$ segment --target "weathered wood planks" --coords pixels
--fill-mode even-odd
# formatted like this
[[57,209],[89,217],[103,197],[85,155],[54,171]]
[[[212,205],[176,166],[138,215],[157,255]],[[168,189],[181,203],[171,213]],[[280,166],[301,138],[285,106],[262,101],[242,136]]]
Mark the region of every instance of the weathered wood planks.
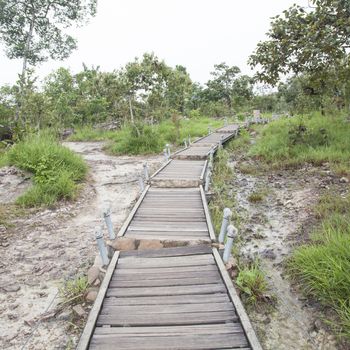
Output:
[[151,187],[138,207],[124,232],[124,236],[140,239],[152,239],[182,241],[210,241],[211,239],[208,228],[203,199],[200,188],[179,189],[169,188],[155,188]]
[[[88,349],[171,349],[176,350],[223,349],[262,350],[217,250],[205,245],[192,246],[125,252],[115,254],[109,267],[97,299],[77,348],[79,350]],[[206,158],[211,150],[216,150],[220,142],[224,142],[238,133],[239,125],[229,125],[199,139],[189,147],[173,154],[172,158],[150,178],[151,187],[147,186],[117,235],[141,239],[155,239],[175,241],[215,241],[215,235],[202,184],[207,163]]]
[[176,349],[180,350],[189,349],[249,349],[249,344],[236,312],[235,307],[230,298],[215,260],[212,249],[207,246],[165,248],[158,250],[120,253],[118,262],[114,269],[102,307],[98,314],[95,328],[90,340],[89,349]]

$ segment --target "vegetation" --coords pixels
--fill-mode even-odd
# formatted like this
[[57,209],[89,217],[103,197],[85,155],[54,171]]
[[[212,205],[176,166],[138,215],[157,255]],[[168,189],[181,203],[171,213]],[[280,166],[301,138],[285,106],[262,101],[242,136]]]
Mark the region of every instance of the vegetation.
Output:
[[318,113],[314,113],[306,116],[289,119],[285,118],[271,123],[263,129],[261,136],[251,150],[249,155],[261,157],[268,162],[278,167],[291,167],[300,166],[307,162],[316,165],[328,162],[332,164],[333,168],[344,173],[350,173],[350,140],[348,136],[350,132],[350,124],[344,117],[328,116],[322,116]]
[[348,272],[350,267],[350,196],[342,198],[330,194],[321,198],[316,210],[317,215],[322,221],[313,234],[311,243],[300,247],[295,250],[289,264],[290,271],[292,275],[298,282],[306,294],[319,300],[322,304],[331,308],[338,314],[339,322],[331,323],[339,332],[347,337],[350,337],[350,301],[349,297],[350,279]]
[[74,305],[82,303],[85,301],[84,298],[89,286],[87,277],[85,276],[79,276],[74,279],[69,280],[68,279],[60,290],[60,295],[63,300],[63,304],[66,305]]
[[239,273],[235,281],[237,286],[241,291],[247,303],[251,305],[256,305],[259,301],[263,301],[268,291],[268,286],[266,280],[265,274],[261,269],[257,260],[250,265],[245,266],[239,269]]
[[81,158],[68,149],[58,144],[57,140],[51,135],[48,134],[30,135],[12,147],[6,154],[7,164],[14,165],[23,170],[28,171],[33,174],[33,185],[25,194],[18,198],[17,203],[25,207],[40,206],[51,206],[61,199],[71,199],[75,197],[78,189],[78,183],[84,179],[87,172],[87,167]]

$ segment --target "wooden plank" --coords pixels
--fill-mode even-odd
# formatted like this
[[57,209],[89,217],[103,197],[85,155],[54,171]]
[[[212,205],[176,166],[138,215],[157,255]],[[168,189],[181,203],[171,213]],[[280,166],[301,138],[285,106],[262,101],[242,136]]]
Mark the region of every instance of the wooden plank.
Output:
[[158,287],[136,288],[109,288],[107,291],[107,296],[117,296],[121,297],[126,296],[159,296],[176,295],[199,294],[210,294],[214,293],[225,292],[226,288],[222,285],[207,285],[203,285],[189,286],[184,286],[176,287],[178,286],[164,287]]
[[215,293],[213,294],[193,295],[167,296],[158,296],[136,297],[130,297],[132,296],[124,297],[108,297],[104,300],[110,303],[110,305],[169,305],[173,304],[177,305],[184,304],[211,303],[218,302],[216,303],[231,301],[226,293]]
[[145,350],[195,350],[203,350],[218,349],[218,347],[226,349],[231,348],[241,348],[247,345],[246,340],[243,334],[234,333],[223,336],[219,334],[209,335],[188,335],[190,334],[171,336],[151,336],[129,337],[120,337],[112,335],[95,335],[92,340],[91,345],[91,349],[115,350],[117,345],[118,350],[142,349]]
[[230,297],[236,309],[237,314],[250,344],[252,350],[263,350],[260,344],[247,314],[239,297],[238,296],[236,291],[233,285],[232,281],[227,272],[224,264],[216,248],[214,248],[213,251],[214,257]]
[[148,191],[150,187],[148,184],[133,208],[128,217],[120,229],[117,235],[117,237],[123,237],[138,208],[141,204]]
[[156,274],[151,274],[149,273],[141,276],[137,275],[121,275],[117,274],[112,278],[116,281],[134,281],[138,282],[140,280],[147,279],[147,281],[157,280],[161,279],[162,280],[185,279],[189,280],[197,278],[215,278],[219,277],[218,272],[211,271],[213,272],[202,272],[199,274],[198,272],[176,273],[171,273],[164,274],[160,273]]
[[84,329],[76,349],[79,350],[84,350],[88,348],[89,342],[94,330],[102,305],[104,299],[112,276],[119,257],[119,252],[115,252],[109,265],[107,269],[106,274],[103,280],[96,299],[92,308],[90,312]]
[[147,314],[131,315],[127,313],[122,314],[100,315],[97,321],[97,326],[109,325],[114,327],[119,326],[144,326],[146,325],[151,326],[174,325],[208,324],[215,323],[236,322],[238,319],[234,312],[230,311],[219,311],[217,312],[187,313],[172,314],[174,313],[166,314]]
[[208,303],[200,304],[201,303],[195,304],[167,305],[146,305],[142,306],[138,305],[134,306],[129,305],[127,306],[114,306],[106,301],[101,311],[100,315],[123,314],[137,315],[140,314],[173,314],[186,313],[207,312],[211,312],[228,311],[235,312],[232,302],[223,303],[207,304]]
[[[116,273],[121,274],[138,274],[155,273],[159,273],[186,272],[192,272],[197,271],[198,273],[198,266],[187,266],[183,267],[179,267],[161,268],[152,268],[142,269],[142,272],[139,268],[131,269],[120,269],[116,268]],[[217,266],[215,265],[205,265],[200,268],[201,273],[203,271],[217,271]]]
[[206,245],[198,245],[196,246],[182,247],[166,248],[153,250],[135,251],[127,251],[121,252],[121,257],[129,256],[152,257],[180,256],[196,255],[207,254],[211,254],[212,250],[210,246]]
[[209,233],[210,239],[214,242],[216,241],[216,237],[215,232],[213,227],[211,218],[207,202],[203,186],[200,186],[200,189],[203,206],[206,218],[207,225]]
[[150,179],[154,178],[158,173],[159,173],[166,167],[171,163],[172,159],[169,160],[162,166],[152,175],[151,175]]
[[240,333],[244,331],[239,323],[235,323],[232,322],[223,324],[199,325],[175,326],[140,327],[97,327],[94,334],[114,334],[118,336],[129,336],[131,335],[136,337],[149,334],[162,335],[172,335],[174,336],[186,334],[227,334]]
[[144,280],[140,279],[136,280],[112,280],[110,284],[111,287],[123,288],[126,287],[153,287],[160,286],[158,287],[167,286],[182,286],[186,285],[207,284],[217,284],[221,282],[221,279],[217,276],[210,277],[206,276],[207,277],[188,278],[156,279]]

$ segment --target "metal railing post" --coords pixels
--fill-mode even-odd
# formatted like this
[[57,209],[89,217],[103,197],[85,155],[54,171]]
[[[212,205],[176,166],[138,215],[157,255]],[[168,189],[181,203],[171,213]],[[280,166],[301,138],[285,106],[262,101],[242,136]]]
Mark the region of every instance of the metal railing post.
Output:
[[102,261],[103,265],[108,265],[109,261],[107,253],[107,249],[104,242],[103,237],[102,229],[101,227],[97,227],[95,232],[95,236],[99,251]]
[[220,244],[224,243],[225,237],[227,230],[230,218],[232,214],[231,210],[229,208],[225,208],[223,212],[223,218],[222,223],[218,240]]
[[166,161],[170,160],[169,159],[168,152],[166,148],[164,148],[163,151],[164,156]]
[[109,207],[105,209],[103,213],[103,217],[106,224],[109,236],[110,239],[113,240],[116,238],[112,223],[111,218],[111,211],[110,207]]
[[148,164],[146,163],[144,164],[143,165],[144,175],[145,181],[149,181],[149,177]]
[[185,139],[183,140],[185,147],[186,149],[188,147],[187,142],[187,140]]
[[191,138],[189,134],[188,136],[188,144],[190,147],[191,143]]
[[227,229],[227,240],[225,246],[223,257],[223,259],[224,263],[228,263],[229,259],[231,255],[233,244],[234,239],[237,234],[238,230],[232,225],[229,225]]
[[168,144],[166,144],[166,148],[168,157],[169,160],[171,154],[170,149],[170,145]]
[[207,172],[206,176],[205,187],[205,192],[208,192],[209,190],[210,183],[211,177],[211,172],[210,168]]
[[139,179],[139,183],[141,194],[143,192],[145,188],[144,183],[144,181],[142,175]]

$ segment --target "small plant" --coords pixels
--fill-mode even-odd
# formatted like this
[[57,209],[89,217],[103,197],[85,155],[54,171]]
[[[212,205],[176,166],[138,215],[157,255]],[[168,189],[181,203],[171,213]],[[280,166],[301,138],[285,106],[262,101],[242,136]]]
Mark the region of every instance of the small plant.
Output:
[[64,199],[74,199],[78,188],[78,182],[82,181],[85,177],[87,172],[87,166],[81,157],[75,154],[67,148],[60,145],[53,135],[43,133],[38,135],[30,135],[12,147],[7,153],[7,160],[10,165],[14,165],[23,170],[30,171],[33,175],[34,184],[26,193],[18,198],[17,203],[25,207],[52,206],[59,200]]
[[265,301],[268,288],[267,283],[265,279],[265,275],[261,269],[258,262],[256,261],[249,266],[245,266],[240,269],[236,280],[236,284],[241,291],[244,295],[244,297],[248,304],[254,305],[261,301]]
[[255,192],[251,193],[248,197],[248,199],[251,203],[255,203],[263,201],[265,194],[261,192]]
[[60,295],[63,301],[62,303],[65,305],[74,305],[79,304],[84,302],[84,297],[87,291],[89,285],[88,284],[88,280],[86,276],[80,276],[76,278],[69,280],[66,281],[63,286],[60,290]]

